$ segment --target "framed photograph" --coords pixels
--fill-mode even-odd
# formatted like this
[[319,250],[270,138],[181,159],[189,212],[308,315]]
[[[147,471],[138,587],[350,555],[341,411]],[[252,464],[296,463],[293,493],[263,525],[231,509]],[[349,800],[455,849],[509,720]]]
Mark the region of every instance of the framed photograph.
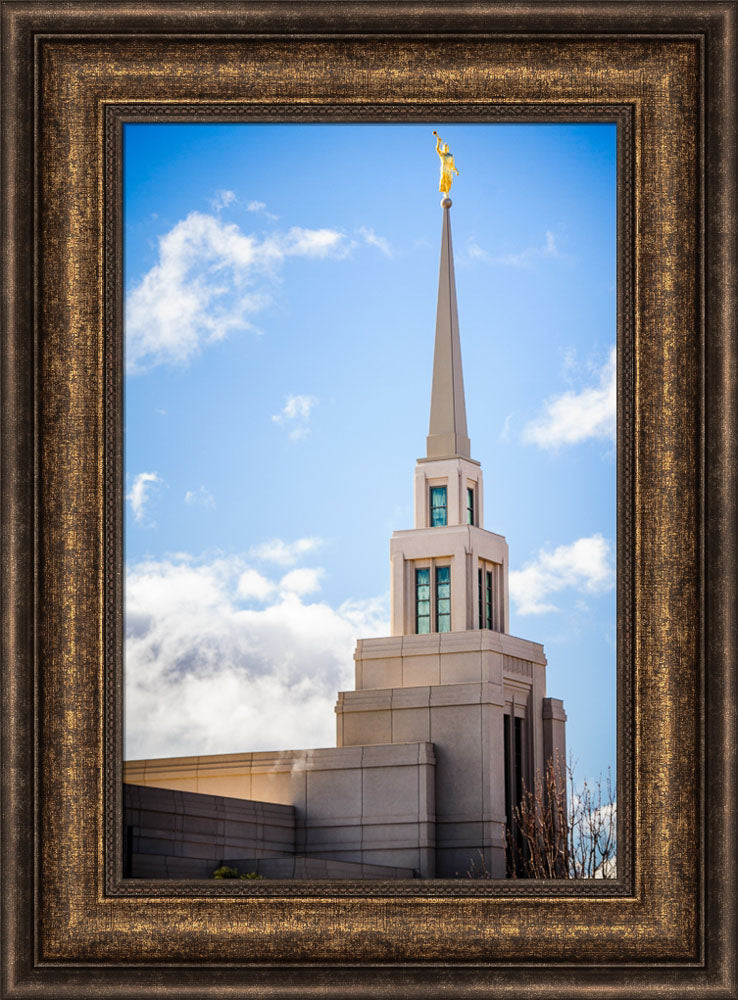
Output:
[[[124,876],[205,877],[222,868],[268,878],[504,878],[508,875],[616,877],[616,733],[615,525],[616,519],[617,121],[514,121],[498,120],[449,124],[443,134],[419,122],[124,122],[108,170],[123,167],[124,333],[123,480],[125,484]],[[627,270],[631,215],[621,200],[621,273]],[[632,335],[623,320],[620,370],[632,367]],[[266,806],[272,821],[256,831],[250,825]],[[632,424],[632,407],[623,400],[621,426]],[[229,811],[228,832],[219,830],[218,809]],[[621,516],[623,539],[632,530],[626,507]],[[457,184],[459,155],[469,159]]]
[[[734,4],[536,5],[231,4],[97,6],[3,3],[3,386],[3,996],[371,996],[547,994],[734,996],[735,676],[735,181]],[[589,809],[613,831],[607,851],[578,873],[566,847],[548,867],[534,864],[523,791],[553,763],[540,803],[554,802],[565,783],[567,745],[590,780],[618,758],[612,798]],[[529,507],[505,487],[518,472],[533,499]]]

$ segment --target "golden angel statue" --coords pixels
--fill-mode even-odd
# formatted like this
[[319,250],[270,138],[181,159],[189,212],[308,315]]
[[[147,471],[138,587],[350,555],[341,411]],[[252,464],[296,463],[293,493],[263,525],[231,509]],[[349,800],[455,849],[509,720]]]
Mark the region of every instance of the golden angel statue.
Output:
[[443,193],[448,197],[453,180],[452,174],[458,176],[459,172],[455,166],[453,155],[450,153],[448,143],[442,143],[439,134],[434,130],[433,135],[437,138],[436,149],[441,161],[441,169],[439,187],[439,191]]

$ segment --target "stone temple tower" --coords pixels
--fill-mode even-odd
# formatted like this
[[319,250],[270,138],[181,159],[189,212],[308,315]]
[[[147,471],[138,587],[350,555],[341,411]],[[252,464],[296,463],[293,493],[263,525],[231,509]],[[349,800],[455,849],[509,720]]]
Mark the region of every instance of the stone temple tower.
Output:
[[394,532],[390,544],[391,578],[391,637],[359,640],[355,651],[356,691],[340,693],[336,708],[338,747],[430,741],[435,749],[435,876],[463,876],[473,867],[504,878],[506,870],[504,831],[521,796],[548,759],[565,759],[565,715],[562,702],[545,696],[546,659],[541,645],[509,635],[508,548],[505,538],[484,528],[483,469],[471,456],[467,429],[450,217],[451,199],[442,200],[443,219],[429,431],[425,456],[417,460],[414,481],[414,528]]

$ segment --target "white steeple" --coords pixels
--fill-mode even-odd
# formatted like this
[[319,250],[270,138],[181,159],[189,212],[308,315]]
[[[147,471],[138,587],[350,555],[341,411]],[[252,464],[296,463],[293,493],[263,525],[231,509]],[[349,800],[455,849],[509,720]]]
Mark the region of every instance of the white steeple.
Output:
[[[443,215],[429,431],[426,457],[416,460],[414,529],[394,532],[391,542],[392,635],[483,629],[506,633],[508,627],[507,545],[504,538],[483,529],[483,478],[480,463],[471,458],[467,426],[450,219],[451,200],[447,196],[442,200]],[[429,592],[428,611],[421,596]]]
[[443,222],[436,320],[435,344],[429,433],[427,439],[427,459],[437,459],[456,457],[470,457],[470,445],[467,428],[456,292],[450,217],[451,199],[446,196],[441,203],[443,210]]
[[[483,524],[482,493],[482,473],[478,462],[470,458],[470,442],[468,438],[450,217],[451,198],[442,199],[443,219],[438,289],[429,432],[426,457],[418,460],[416,478],[415,529],[438,525],[428,506],[426,493],[429,485],[438,485],[434,480],[443,479],[447,492],[446,524],[473,524],[479,526]],[[471,513],[468,489],[472,490]]]

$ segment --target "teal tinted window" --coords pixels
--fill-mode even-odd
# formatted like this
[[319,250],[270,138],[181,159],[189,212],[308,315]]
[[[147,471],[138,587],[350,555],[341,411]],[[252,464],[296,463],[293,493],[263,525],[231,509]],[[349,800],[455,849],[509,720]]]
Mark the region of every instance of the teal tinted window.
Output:
[[450,567],[436,567],[435,577],[436,595],[436,631],[441,632],[451,632],[451,604],[450,581]]
[[480,567],[478,570],[478,615],[479,629],[484,629],[484,594],[483,571]]
[[447,524],[447,488],[444,486],[440,487],[430,487],[431,526],[442,526]]
[[487,571],[485,575],[486,577],[485,600],[485,627],[489,629],[493,629],[493,597],[492,572]]
[[430,568],[416,569],[415,589],[416,593],[416,634],[426,634],[430,633],[430,619],[431,615],[430,604]]
[[467,523],[471,525],[475,524],[474,515],[474,488],[467,488]]

